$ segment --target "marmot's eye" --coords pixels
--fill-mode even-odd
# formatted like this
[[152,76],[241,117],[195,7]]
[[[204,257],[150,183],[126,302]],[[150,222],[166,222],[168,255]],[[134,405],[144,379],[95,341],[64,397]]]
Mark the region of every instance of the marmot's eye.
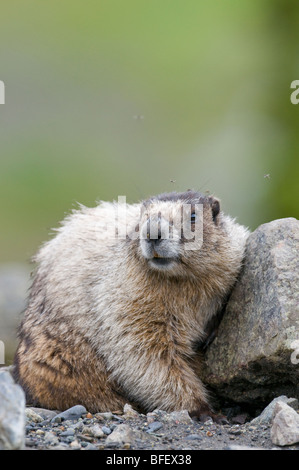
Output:
[[195,223],[197,219],[197,217],[196,213],[191,213],[191,223]]

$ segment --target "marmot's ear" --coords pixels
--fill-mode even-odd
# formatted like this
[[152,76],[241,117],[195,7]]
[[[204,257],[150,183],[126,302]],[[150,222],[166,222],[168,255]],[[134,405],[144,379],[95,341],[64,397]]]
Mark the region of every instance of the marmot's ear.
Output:
[[218,220],[217,221],[217,217],[220,211],[220,200],[213,197],[211,197],[210,200],[212,212],[212,217],[214,222],[217,224]]

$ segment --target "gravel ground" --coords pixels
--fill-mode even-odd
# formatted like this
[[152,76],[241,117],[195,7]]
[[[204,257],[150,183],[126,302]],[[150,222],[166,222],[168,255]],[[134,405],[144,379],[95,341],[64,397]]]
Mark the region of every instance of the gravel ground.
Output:
[[69,419],[54,412],[32,408],[26,410],[27,418],[25,448],[41,450],[115,450],[149,450],[156,451],[167,450],[171,451],[192,450],[242,450],[247,448],[256,449],[286,449],[299,450],[299,444],[281,448],[272,444],[270,437],[270,425],[254,424],[247,422],[243,424],[216,424],[210,419],[203,423],[191,419],[187,412],[168,413],[159,410],[145,415],[136,412],[126,405],[125,410],[105,413],[99,413],[92,415],[85,410]]

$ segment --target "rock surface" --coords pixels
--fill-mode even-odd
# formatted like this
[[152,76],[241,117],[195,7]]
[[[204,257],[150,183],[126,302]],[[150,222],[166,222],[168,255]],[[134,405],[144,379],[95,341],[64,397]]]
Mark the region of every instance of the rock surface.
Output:
[[298,410],[299,406],[298,401],[296,398],[289,398],[283,395],[283,396],[278,397],[271,401],[271,402],[263,411],[260,415],[252,420],[251,419],[251,424],[256,425],[258,424],[267,425],[271,424],[275,415],[276,411],[275,410],[276,404],[278,401],[284,403],[290,407],[295,410]]
[[253,404],[259,401],[265,403],[282,394],[298,397],[299,369],[297,357],[299,350],[299,221],[293,218],[274,220],[257,228],[248,238],[244,266],[237,283],[232,293],[218,331],[218,335],[205,354],[206,366],[203,375],[204,380],[218,397],[236,402]]
[[272,426],[270,434],[271,439],[274,444],[281,446],[289,446],[294,444],[299,443],[299,414],[292,408],[285,403],[281,401],[277,401],[275,405],[274,412],[274,417]]
[[131,445],[134,440],[134,433],[130,426],[126,424],[119,424],[113,431],[112,433],[107,436],[106,441],[106,445],[108,445],[112,444],[115,446],[119,445],[122,446],[126,444]]
[[28,290],[31,282],[30,277],[30,268],[29,266],[17,263],[8,263],[0,265],[0,339],[3,343],[4,349],[4,354],[0,356],[0,365],[5,364],[7,365],[11,363],[17,344],[17,330],[21,317],[21,315],[26,305]]
[[9,372],[0,369],[0,450],[15,450],[24,448],[25,436],[25,396],[23,390],[19,385],[15,384]]

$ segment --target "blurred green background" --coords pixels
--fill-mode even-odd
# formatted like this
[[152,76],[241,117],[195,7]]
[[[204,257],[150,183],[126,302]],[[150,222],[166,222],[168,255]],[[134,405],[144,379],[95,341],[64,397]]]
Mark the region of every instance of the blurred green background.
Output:
[[197,189],[214,193],[221,199],[223,209],[251,228],[275,218],[298,216],[299,136],[299,107],[290,103],[290,83],[299,77],[299,2],[284,0],[107,0],[63,1],[11,0],[0,5],[0,79],[4,81],[6,103],[0,107],[0,262],[28,262],[42,241],[48,239],[52,228],[79,202],[91,206],[99,199],[112,200],[124,194],[130,203],[163,191]]

